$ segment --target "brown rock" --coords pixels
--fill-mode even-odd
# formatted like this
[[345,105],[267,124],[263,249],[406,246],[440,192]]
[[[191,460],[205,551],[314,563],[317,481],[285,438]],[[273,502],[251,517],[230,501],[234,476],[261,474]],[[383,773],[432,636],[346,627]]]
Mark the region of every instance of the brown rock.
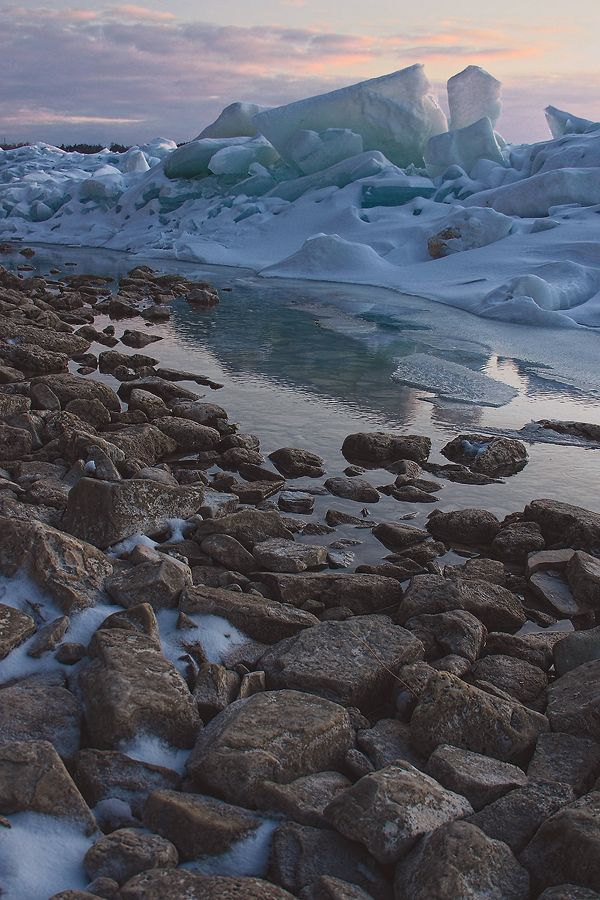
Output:
[[93,879],[104,877],[114,879],[118,884],[122,884],[135,875],[153,869],[162,869],[176,866],[178,862],[178,852],[170,841],[156,835],[130,829],[118,829],[110,834],[102,836],[87,852],[84,859],[84,866],[87,877]]
[[421,464],[427,460],[431,449],[431,442],[429,438],[418,435],[400,435],[384,432],[373,432],[369,433],[356,433],[347,436],[343,442],[342,453],[348,461],[375,466],[384,466],[398,460],[411,460]]
[[140,818],[146,800],[151,793],[155,791],[175,789],[179,784],[180,778],[173,770],[134,759],[120,752],[87,748],[78,753],[74,763],[73,778],[78,788],[90,807],[94,807],[103,800],[114,798],[122,801],[130,806],[134,815]]
[[5,687],[0,687],[0,746],[13,742],[39,740],[48,741],[53,745],[60,756],[67,760],[71,759],[79,749],[80,743],[81,709],[78,699],[62,686],[62,676],[41,677],[32,676]]
[[426,614],[436,614],[461,609],[468,611],[481,621],[488,630],[515,631],[523,625],[526,617],[517,595],[498,585],[471,579],[447,579],[434,575],[422,575],[413,577],[395,619],[402,625],[414,616]]
[[0,660],[5,658],[12,650],[24,642],[29,636],[35,632],[36,628],[35,622],[30,616],[10,606],[0,604]]
[[198,875],[183,869],[167,870],[158,870],[145,872],[129,880],[122,888],[120,894],[121,900],[194,900],[249,900],[293,900],[293,895],[271,883],[257,878],[247,877],[207,876]]

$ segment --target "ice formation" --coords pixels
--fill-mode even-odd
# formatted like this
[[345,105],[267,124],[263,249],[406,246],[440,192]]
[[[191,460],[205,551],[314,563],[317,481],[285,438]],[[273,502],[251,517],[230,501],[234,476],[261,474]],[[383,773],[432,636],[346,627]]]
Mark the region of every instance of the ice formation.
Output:
[[415,65],[392,74],[268,110],[251,103],[232,103],[192,141],[179,147],[162,137],[119,154],[106,150],[92,156],[66,152],[42,143],[0,153],[0,239],[117,249],[135,254],[251,268],[262,275],[372,284],[435,300],[481,315],[513,322],[574,328],[600,326],[600,124],[551,107],[545,110],[552,138],[535,144],[507,145],[494,130],[500,109],[500,83],[481,68],[469,66],[448,81],[450,131],[421,65]]

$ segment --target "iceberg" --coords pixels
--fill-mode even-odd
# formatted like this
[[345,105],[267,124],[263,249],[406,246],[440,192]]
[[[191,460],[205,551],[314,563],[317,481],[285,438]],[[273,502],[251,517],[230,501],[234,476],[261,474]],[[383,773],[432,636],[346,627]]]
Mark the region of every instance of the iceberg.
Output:
[[600,170],[596,168],[576,168],[560,169],[541,173],[510,184],[476,193],[463,201],[465,206],[491,207],[497,211],[509,216],[528,217],[539,217],[548,216],[552,208],[568,205],[592,206],[600,203]]
[[489,118],[483,117],[475,122],[462,128],[437,135],[430,138],[425,149],[424,159],[428,174],[432,178],[443,174],[452,165],[459,165],[467,174],[471,174],[473,168],[480,159],[487,159],[501,166],[505,166],[504,158]]
[[580,134],[584,133],[595,124],[592,121],[578,117],[550,105],[545,108],[545,117],[553,138],[559,138],[566,134]]
[[[212,159],[221,151],[230,151],[221,155],[221,163],[216,163],[217,169],[222,168],[226,174],[248,174],[248,169],[253,162],[272,164],[278,159],[278,155],[267,141],[259,136],[258,138],[239,137],[216,139],[211,138],[197,139],[177,148],[165,159],[164,168],[166,176],[171,179],[206,177],[213,172],[210,165]],[[229,167],[233,172],[227,172]],[[228,158],[229,164],[225,163]]]
[[501,112],[502,106],[500,97],[501,91],[501,83],[483,68],[474,65],[470,65],[462,71],[451,77],[447,83],[448,102],[450,114],[450,129],[455,130],[465,128],[485,117],[489,119],[494,128]]
[[330,128],[321,133],[309,130],[297,132],[288,152],[291,159],[301,172],[306,175],[315,173],[363,152],[363,141],[362,137],[349,129]]
[[405,166],[411,163],[421,164],[425,147],[430,137],[447,130],[447,120],[437,101],[421,64],[416,64],[399,71],[330,92],[258,113],[254,118],[257,127],[287,161],[294,162],[289,153],[298,132],[309,130],[319,133],[331,128],[348,129],[361,136],[365,150],[379,150],[396,165]]
[[269,108],[251,103],[237,101],[229,105],[222,111],[214,122],[204,128],[194,140],[200,140],[207,138],[253,137],[258,134],[257,126],[254,122],[254,117],[259,113]]

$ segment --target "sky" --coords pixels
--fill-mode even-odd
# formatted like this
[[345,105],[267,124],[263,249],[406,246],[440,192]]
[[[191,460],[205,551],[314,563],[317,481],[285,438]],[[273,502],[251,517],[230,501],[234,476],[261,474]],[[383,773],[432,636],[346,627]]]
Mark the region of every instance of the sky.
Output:
[[413,5],[389,0],[181,0],[142,0],[137,4],[68,0],[53,0],[45,6],[34,0],[0,0],[0,142],[40,140],[58,144],[78,141],[140,143],[160,135],[179,141],[191,139],[229,103],[241,99],[264,105],[278,105],[421,62],[443,106],[446,80],[469,64],[481,65],[502,81],[504,108],[497,130],[512,142],[542,140],[549,136],[542,109],[549,103],[589,119],[600,120],[599,0],[579,0],[573,7],[561,0],[506,0],[501,4],[469,0],[421,0]]

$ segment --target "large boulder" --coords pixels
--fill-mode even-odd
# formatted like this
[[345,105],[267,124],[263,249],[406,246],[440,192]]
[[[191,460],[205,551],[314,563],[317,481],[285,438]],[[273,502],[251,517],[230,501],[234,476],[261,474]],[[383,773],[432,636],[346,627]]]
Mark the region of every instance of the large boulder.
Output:
[[203,489],[197,485],[177,487],[162,484],[152,480],[130,480],[115,482],[103,481],[90,478],[82,478],[71,491],[63,519],[63,525],[66,531],[101,548],[105,548],[139,532],[156,532],[171,518],[188,518],[200,508],[203,497]]
[[293,900],[293,895],[279,887],[261,879],[251,877],[217,876],[204,876],[182,869],[153,869],[131,878],[121,889],[119,896],[120,900],[191,900],[257,900]]
[[527,777],[522,769],[508,763],[460,748],[447,745],[439,745],[431,755],[427,764],[427,773],[448,789],[467,798],[475,810],[479,810],[510,791],[526,783]]
[[314,693],[341,704],[370,710],[390,699],[400,667],[423,658],[423,647],[420,641],[405,629],[394,625],[388,617],[380,615],[354,617],[346,621],[332,621],[317,624],[275,645],[261,658],[260,665],[266,674],[268,688],[273,689],[286,688]]
[[103,599],[104,579],[112,573],[113,567],[108,558],[94,546],[33,519],[28,520],[5,517],[0,517],[0,531],[2,538],[0,545],[0,572],[4,575],[10,577],[20,572],[26,573],[44,592],[48,593],[60,608],[65,612],[92,606]]
[[594,660],[569,671],[551,684],[548,689],[548,697],[547,714],[553,730],[600,740],[600,660]]
[[[119,412],[121,408],[120,402],[114,391],[107,385],[99,381],[87,379],[80,376],[68,373],[39,376],[31,380],[32,386],[41,383],[50,388],[58,398],[63,409],[73,400],[92,399],[99,400],[109,411]],[[88,341],[82,342],[89,347]]]
[[466,610],[482,622],[489,631],[517,631],[525,622],[526,616],[520,601],[516,595],[500,585],[474,579],[448,579],[434,575],[419,575],[412,578],[395,618],[401,624],[405,624],[409,619],[426,614],[436,614],[453,610]]
[[342,453],[349,462],[365,463],[374,467],[385,466],[398,460],[411,460],[421,464],[427,460],[431,449],[431,442],[428,437],[417,435],[400,435],[384,432],[370,432],[349,434],[345,439],[342,446]]
[[102,629],[96,633],[89,649],[92,661],[78,674],[90,744],[100,749],[118,749],[121,742],[134,740],[141,732],[158,737],[178,747],[192,747],[201,723],[196,706],[185,682],[174,666],[163,657],[152,638],[141,633],[119,629]]
[[188,776],[197,788],[211,792],[230,802],[254,808],[265,806],[261,788],[264,782],[288,783],[304,775],[337,768],[354,742],[354,735],[349,716],[344,708],[328,700],[309,694],[288,690],[254,694],[246,700],[236,701],[211,721],[200,734],[188,762]]
[[59,755],[66,760],[72,759],[79,749],[81,725],[81,706],[76,696],[62,686],[62,675],[46,677],[42,675],[27,678],[4,687],[0,687],[0,745],[29,740],[42,740],[51,743]]
[[94,807],[103,800],[116,799],[128,804],[136,817],[141,818],[143,807],[148,796],[155,791],[175,789],[181,779],[173,770],[134,759],[118,751],[85,748],[78,753],[73,768],[73,777],[77,786],[90,807]]
[[478,546],[490,544],[500,530],[500,522],[494,514],[484,509],[474,508],[469,508],[446,512],[436,510],[429,515],[427,523],[427,529],[436,540],[442,540],[448,543],[455,543]]
[[411,738],[416,750],[427,756],[441,744],[449,744],[509,762],[517,763],[529,757],[539,734],[549,730],[549,724],[546,717],[523,706],[498,697],[467,684],[460,679],[448,673],[437,673],[430,677],[418,701],[411,719]]
[[528,456],[525,444],[521,441],[504,437],[493,437],[477,434],[461,434],[448,443],[440,452],[453,463],[466,466],[474,472],[483,474],[493,478],[509,476],[519,471],[527,464]]
[[399,760],[395,764],[365,776],[349,789],[339,794],[325,809],[325,816],[332,826],[349,839],[363,844],[380,863],[395,863],[408,852],[421,836],[447,823],[470,814],[473,810],[466,798],[445,789],[435,780],[404,761]]
[[152,466],[164,458],[173,454],[177,451],[178,445],[173,439],[152,424],[141,424],[128,426],[118,431],[109,433],[109,441],[120,450],[128,461],[134,460],[143,466]]
[[84,858],[84,868],[87,876],[91,881],[100,878],[109,878],[121,884],[138,874],[153,869],[162,869],[176,866],[178,862],[178,854],[174,844],[155,834],[146,834],[139,830],[129,829],[118,829],[107,835],[104,835],[90,847]]
[[552,499],[536,499],[526,506],[523,514],[525,521],[536,522],[540,527],[547,545],[553,547],[581,549],[598,556],[600,552],[600,514],[583,508]]
[[518,862],[506,844],[490,839],[476,827],[466,822],[458,821],[444,826],[425,836],[415,849],[399,863],[396,869],[395,884],[395,897],[416,900],[485,900],[529,900],[529,877],[527,872]]
[[303,575],[283,574],[261,574],[261,578],[268,586],[275,598],[284,603],[299,607],[311,602],[316,601],[328,608],[342,605],[358,615],[364,615],[380,610],[394,608],[402,599],[402,589],[396,579],[384,576],[355,573],[308,573]]
[[293,539],[293,534],[285,525],[284,521],[280,515],[273,511],[262,511],[250,509],[245,509],[217,518],[210,518],[199,523],[193,538],[200,543],[208,536],[215,534],[226,534],[236,539],[247,549],[251,551],[256,544],[271,538]]
[[0,604],[0,660],[4,659],[12,650],[21,644],[36,631],[36,626],[32,617],[23,612],[10,606]]

